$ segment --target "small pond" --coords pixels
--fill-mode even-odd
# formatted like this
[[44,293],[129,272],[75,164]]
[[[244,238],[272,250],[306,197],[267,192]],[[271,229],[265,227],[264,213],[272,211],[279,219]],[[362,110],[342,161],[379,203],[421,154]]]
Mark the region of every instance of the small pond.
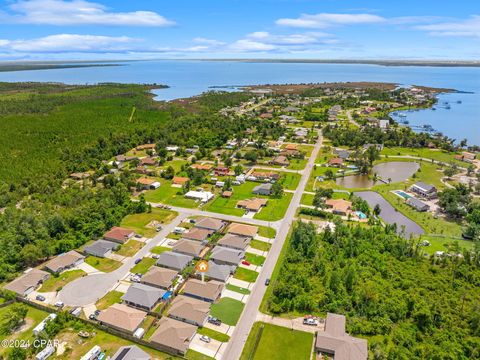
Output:
[[409,178],[419,169],[420,165],[415,162],[404,162],[395,161],[391,162],[386,162],[375,165],[372,169],[372,175],[375,174],[382,180],[373,181],[373,176],[365,175],[352,175],[339,178],[336,179],[336,184],[345,188],[370,188],[376,184],[387,183],[390,178],[391,183],[402,182]]

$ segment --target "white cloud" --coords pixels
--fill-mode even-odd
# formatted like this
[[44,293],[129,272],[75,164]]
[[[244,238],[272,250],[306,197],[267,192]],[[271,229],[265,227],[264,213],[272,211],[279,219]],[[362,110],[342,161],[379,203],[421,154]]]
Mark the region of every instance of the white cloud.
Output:
[[193,39],[193,42],[200,44],[204,44],[208,46],[218,46],[225,45],[225,42],[220,41],[215,39],[211,39],[207,38],[198,37]]
[[480,16],[474,15],[468,19],[449,22],[438,23],[434,24],[416,26],[415,29],[426,31],[430,34],[436,36],[445,36],[468,37],[480,37]]
[[275,50],[277,47],[273,45],[268,44],[258,41],[246,39],[241,39],[236,41],[229,46],[229,49],[233,51],[244,52],[270,51]]
[[138,41],[125,36],[117,37],[100,36],[90,35],[64,34],[58,34],[35,39],[23,40],[0,40],[0,51],[31,53],[46,53],[69,52],[123,52],[128,51],[133,48],[131,44]]
[[173,21],[169,20],[157,13],[149,11],[117,12],[113,12],[104,6],[100,4],[83,0],[74,0],[70,1],[56,0],[19,0],[9,6],[9,12],[3,12],[0,21],[4,22],[34,24],[61,25],[104,25],[155,26],[159,27],[175,25]]
[[302,28],[326,28],[341,25],[368,24],[386,22],[385,18],[376,15],[368,14],[344,14],[322,13],[317,14],[303,14],[297,18],[281,18],[276,21],[277,25]]

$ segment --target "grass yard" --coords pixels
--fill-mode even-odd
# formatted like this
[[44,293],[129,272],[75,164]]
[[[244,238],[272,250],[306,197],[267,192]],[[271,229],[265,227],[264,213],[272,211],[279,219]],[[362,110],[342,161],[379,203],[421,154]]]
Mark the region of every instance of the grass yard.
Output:
[[198,206],[198,203],[191,199],[185,198],[182,192],[181,188],[171,187],[171,181],[161,180],[161,185],[158,189],[154,190],[149,190],[145,192],[145,197],[146,201],[158,203],[162,203],[174,206],[189,208],[194,208]]
[[231,298],[225,297],[221,298],[219,302],[211,306],[211,310],[210,312],[211,316],[215,317],[219,319],[224,323],[228,325],[236,325],[245,305],[240,301]]
[[[313,204],[314,195],[312,194],[308,194],[304,193],[302,196],[301,200],[301,204],[305,205],[309,205],[312,206]],[[332,196],[332,199],[342,199],[349,200],[350,196],[350,194],[349,193],[341,192],[334,192]]]
[[462,249],[472,250],[474,246],[474,242],[469,240],[453,238],[445,237],[441,237],[430,235],[422,235],[420,240],[426,240],[430,242],[430,246],[422,247],[425,252],[432,255],[437,251],[447,251],[448,247],[456,242],[458,242],[459,247]]
[[152,212],[148,213],[133,214],[125,216],[123,219],[120,226],[128,228],[133,230],[137,233],[143,236],[148,237],[152,237],[157,233],[153,227],[147,227],[147,225],[153,221],[157,221],[161,224],[166,224],[170,222],[178,215],[176,212],[157,208],[152,208]]
[[117,291],[110,291],[110,292],[106,294],[103,298],[99,299],[96,303],[96,307],[100,310],[104,310],[116,303],[120,303],[121,302],[121,298],[124,294],[124,293]]
[[395,147],[391,148],[385,147],[381,152],[381,155],[390,156],[403,156],[407,155],[417,157],[433,159],[439,161],[449,164],[450,163],[454,163],[460,166],[465,167],[469,164],[456,160],[453,156],[457,153],[444,151],[440,149],[418,148],[411,148]]
[[251,239],[250,245],[252,248],[263,251],[269,251],[271,247],[271,244],[263,241],[253,239],[252,241]]
[[305,167],[308,161],[308,157],[303,158],[305,159],[300,159],[294,158],[290,159],[290,163],[287,169],[296,170],[303,170]]
[[106,258],[101,258],[93,256],[90,256],[85,259],[86,263],[100,271],[105,272],[111,272],[119,268],[122,264],[121,262],[112,259]]
[[226,289],[242,294],[247,295],[251,293],[251,291],[247,289],[230,284],[226,284]]
[[215,340],[222,342],[228,342],[230,338],[231,337],[223,333],[213,330],[212,329],[203,327],[204,328],[199,328],[197,331],[199,334],[207,336]]
[[144,257],[142,260],[131,269],[130,268],[130,272],[135,273],[145,274],[149,269],[149,268],[155,264],[156,260],[152,258],[148,257]]
[[258,272],[251,270],[239,267],[236,271],[234,275],[234,278],[252,283],[255,282],[259,274]]
[[245,259],[253,265],[260,266],[262,266],[265,261],[266,258],[263,256],[258,255],[250,253],[247,252],[245,255]]
[[274,238],[276,235],[276,230],[272,228],[268,227],[260,226],[259,227],[258,235],[263,237],[270,238]]
[[60,274],[57,276],[51,275],[49,279],[45,281],[41,287],[38,291],[41,292],[48,292],[59,291],[64,286],[70,282],[87,274],[82,270],[71,270]]
[[171,248],[159,246],[155,246],[157,247],[153,247],[150,251],[154,254],[160,254],[166,251],[171,251]]
[[316,166],[313,170],[308,180],[305,190],[311,192],[315,191],[314,190],[314,184],[316,188],[317,187],[325,187],[325,185],[323,185],[328,183],[328,181],[320,182],[315,180],[318,176],[322,176],[325,177],[325,173],[329,170],[330,170],[335,174],[337,173],[339,169],[334,167],[325,167],[317,165]]
[[280,181],[284,188],[288,190],[294,190],[297,188],[301,178],[300,174],[291,173],[287,172],[282,172],[284,173],[280,173],[281,175]]
[[309,360],[311,356],[312,344],[314,339],[314,335],[310,333],[295,330],[270,324],[256,322],[253,326],[243,350],[240,360],[246,360],[250,359],[261,360],[265,359],[274,360]]
[[[185,358],[188,360],[213,360],[213,358],[193,350],[189,349],[186,353]],[[169,359],[171,359],[170,357]]]
[[219,196],[205,206],[205,210],[229,215],[242,216],[245,211],[236,207],[238,201],[257,197],[262,198],[268,198],[268,204],[257,214],[253,217],[255,218],[268,221],[274,221],[279,220],[284,217],[284,215],[292,197],[292,193],[285,193],[283,197],[279,199],[276,199],[265,196],[260,196],[252,194],[252,189],[261,183],[249,181],[241,185],[233,187],[233,194],[231,198],[224,198]]
[[144,244],[145,243],[131,239],[126,242],[126,243],[121,245],[119,250],[115,252],[118,256],[119,255],[127,257],[130,257],[136,254],[144,245]]

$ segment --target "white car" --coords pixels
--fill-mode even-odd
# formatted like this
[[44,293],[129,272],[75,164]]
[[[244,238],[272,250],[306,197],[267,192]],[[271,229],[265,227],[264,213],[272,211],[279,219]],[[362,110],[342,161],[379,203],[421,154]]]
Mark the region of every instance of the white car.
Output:
[[206,336],[207,335],[202,335],[200,338],[200,340],[206,343],[210,343],[211,340],[210,337]]
[[57,301],[54,305],[55,307],[62,308],[64,305],[65,304],[61,301]]

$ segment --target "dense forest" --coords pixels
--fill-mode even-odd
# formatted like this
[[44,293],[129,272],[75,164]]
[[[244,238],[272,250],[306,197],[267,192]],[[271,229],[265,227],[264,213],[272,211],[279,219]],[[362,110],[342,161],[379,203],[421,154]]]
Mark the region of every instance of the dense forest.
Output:
[[462,257],[455,256],[459,249],[452,249],[452,255],[441,258],[425,258],[416,244],[397,236],[392,229],[355,227],[337,223],[335,232],[327,231],[317,235],[314,225],[299,222],[294,227],[279,275],[274,281],[272,294],[268,301],[269,310],[273,313],[314,313],[323,315],[327,312],[337,312],[347,315],[349,332],[369,339],[369,350],[371,359],[467,359],[480,358],[480,246],[472,253],[464,253]]
[[112,226],[118,225],[125,214],[147,210],[146,202],[134,203],[130,200],[130,189],[134,184],[132,177],[127,175],[108,182],[108,186],[93,188],[84,184],[66,187],[62,185],[68,174],[76,171],[97,170],[97,176],[102,174],[102,162],[143,143],[176,144],[183,146],[200,145],[200,153],[208,153],[208,150],[225,143],[228,138],[243,137],[248,127],[266,134],[279,131],[278,125],[273,122],[260,122],[254,119],[230,120],[220,117],[217,112],[221,107],[237,104],[247,98],[245,93],[208,93],[195,99],[193,108],[153,101],[149,92],[152,86],[138,85],[104,84],[93,86],[73,86],[58,84],[19,83],[15,84],[1,83],[0,155],[3,159],[0,171],[0,281],[10,280],[25,267],[34,265],[48,257],[78,247],[90,239],[98,237]]

